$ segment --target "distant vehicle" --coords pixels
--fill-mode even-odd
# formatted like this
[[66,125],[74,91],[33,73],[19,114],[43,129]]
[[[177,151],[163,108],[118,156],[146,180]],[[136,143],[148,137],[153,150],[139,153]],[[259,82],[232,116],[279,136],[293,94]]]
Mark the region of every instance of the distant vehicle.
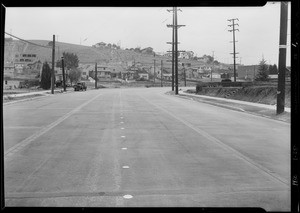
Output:
[[232,82],[231,79],[222,79],[221,82]]
[[87,88],[84,82],[79,82],[75,85],[74,86],[74,91],[80,91],[81,89],[81,91],[85,90],[85,92]]

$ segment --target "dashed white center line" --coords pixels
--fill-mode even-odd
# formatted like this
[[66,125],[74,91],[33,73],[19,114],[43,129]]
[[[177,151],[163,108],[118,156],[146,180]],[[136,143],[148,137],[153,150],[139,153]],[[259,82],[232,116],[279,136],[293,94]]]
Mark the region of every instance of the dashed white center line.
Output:
[[134,197],[131,195],[124,195],[123,198],[128,199],[130,199]]
[[130,168],[128,167],[130,166],[124,166],[121,168],[126,169]]
[[119,123],[123,124],[125,122],[122,121]]
[[125,147],[123,147],[122,150],[127,150],[127,148]]
[[124,130],[123,126],[121,129]]
[[125,138],[125,136],[120,136],[123,138]]

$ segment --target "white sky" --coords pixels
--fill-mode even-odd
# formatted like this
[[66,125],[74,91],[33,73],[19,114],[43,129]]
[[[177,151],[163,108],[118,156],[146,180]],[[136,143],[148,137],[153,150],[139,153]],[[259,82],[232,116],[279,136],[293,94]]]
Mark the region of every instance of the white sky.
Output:
[[[172,32],[171,28],[167,28],[165,24],[172,24],[172,14],[166,11],[172,8],[154,7],[122,7],[68,7],[43,7],[24,7],[20,8],[16,7],[7,7],[6,17],[5,31],[21,38],[31,40],[52,40],[53,33],[57,36],[56,39],[60,42],[79,44],[90,46],[101,41],[108,43],[120,43],[122,48],[128,48],[140,46],[142,48],[149,47],[153,47],[155,52],[165,52],[171,49],[171,45],[165,43],[171,41]],[[233,63],[231,52],[233,52],[232,37],[232,32],[228,32],[230,23],[226,19],[238,18],[239,31],[236,31],[236,52],[239,52],[238,56],[237,63],[248,64],[258,64],[263,56],[271,64],[278,64],[278,59],[280,8],[280,3],[276,2],[273,4],[269,3],[263,7],[179,7],[183,11],[178,13],[178,24],[183,24],[187,26],[180,28],[178,33],[179,45],[179,50],[193,51],[197,56],[201,56],[205,54],[212,55],[214,50],[215,59],[221,62],[228,63]],[[288,36],[288,46],[290,46],[290,9],[289,7]],[[290,65],[290,47],[287,50],[287,65]]]

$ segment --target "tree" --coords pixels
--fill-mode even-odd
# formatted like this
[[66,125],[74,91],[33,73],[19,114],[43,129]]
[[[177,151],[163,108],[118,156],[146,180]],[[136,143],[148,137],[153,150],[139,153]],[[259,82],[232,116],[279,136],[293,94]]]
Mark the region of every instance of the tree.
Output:
[[255,77],[255,81],[268,81],[268,65],[266,64],[266,60],[262,59],[259,64],[258,69],[258,71]]
[[81,76],[81,72],[80,70],[76,68],[72,68],[69,73],[69,78],[72,86],[73,81],[74,83],[75,81],[75,83],[79,80]]
[[219,64],[221,63],[216,60],[214,60],[213,63],[215,65],[221,65]]
[[141,48],[139,47],[137,47],[133,50],[136,52],[140,53],[141,52]]
[[269,68],[269,74],[278,74],[278,70],[276,64],[272,65],[270,65]]
[[43,65],[42,70],[41,79],[41,83],[40,83],[42,88],[46,90],[50,89],[51,85],[51,71],[50,67],[46,61]]
[[[77,68],[78,66],[79,60],[77,55],[73,53],[63,52],[64,62],[65,67],[68,69]],[[56,67],[60,67],[61,69],[61,60],[58,60],[56,63]]]

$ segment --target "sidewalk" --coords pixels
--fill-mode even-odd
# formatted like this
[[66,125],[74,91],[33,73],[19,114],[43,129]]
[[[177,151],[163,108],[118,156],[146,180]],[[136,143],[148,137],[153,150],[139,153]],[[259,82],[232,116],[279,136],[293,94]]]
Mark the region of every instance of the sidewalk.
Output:
[[[183,91],[179,91],[179,94],[182,95],[186,95],[194,97],[198,97],[210,99],[225,101],[240,104],[244,104],[254,106],[261,107],[273,110],[276,110],[276,105],[270,105],[258,103],[243,101],[231,99],[227,99],[218,97],[207,96],[203,95],[199,95],[187,93]],[[285,107],[285,111],[288,112],[290,112],[291,108],[287,107]]]
[[180,90],[179,93],[179,97],[191,100],[209,104],[238,111],[256,115],[265,117],[290,123],[291,119],[291,117],[290,113],[291,109],[287,107],[285,107],[285,111],[277,116],[276,111],[276,105],[269,105],[263,104],[244,101],[235,100],[217,97],[213,97],[209,96],[192,94],[184,92],[185,91]]
[[[3,105],[10,104],[22,101],[30,100],[43,97],[50,95],[52,95],[51,92],[51,90],[44,90],[42,91],[32,92],[15,94],[11,94],[3,95]],[[66,90],[66,92],[63,92],[63,89],[56,89],[55,88],[54,93],[66,93],[72,91],[74,90],[72,89]],[[5,101],[7,102],[4,102]]]

